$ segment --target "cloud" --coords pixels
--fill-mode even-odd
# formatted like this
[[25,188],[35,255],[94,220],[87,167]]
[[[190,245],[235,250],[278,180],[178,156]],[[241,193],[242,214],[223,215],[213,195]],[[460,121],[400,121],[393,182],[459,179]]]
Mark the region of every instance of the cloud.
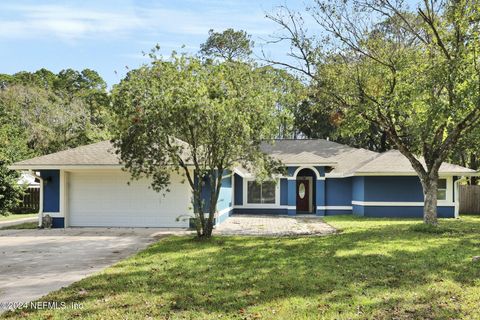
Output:
[[54,37],[69,42],[73,42],[84,39],[103,39],[125,37],[138,35],[147,37],[164,33],[176,35],[205,37],[210,28],[220,30],[230,27],[247,29],[248,32],[258,35],[267,34],[271,31],[261,9],[256,10],[251,8],[246,11],[244,5],[237,6],[233,4],[226,6],[220,1],[211,1],[207,7],[198,3],[194,6],[179,6],[175,8],[170,8],[153,5],[149,7],[136,5],[121,5],[115,6],[115,2],[103,10],[97,5],[84,6],[74,5],[0,5],[0,31],[0,38],[26,39],[31,38],[50,38]]
[[104,12],[96,10],[77,8],[70,6],[44,5],[32,5],[30,6],[11,6],[6,8],[10,13],[7,17],[3,17],[0,21],[0,29],[5,31],[0,34],[0,37],[21,38],[44,37],[57,37],[68,41],[80,39],[97,35],[98,36],[107,35],[111,36],[120,35],[142,26],[142,21],[135,16],[128,12]]

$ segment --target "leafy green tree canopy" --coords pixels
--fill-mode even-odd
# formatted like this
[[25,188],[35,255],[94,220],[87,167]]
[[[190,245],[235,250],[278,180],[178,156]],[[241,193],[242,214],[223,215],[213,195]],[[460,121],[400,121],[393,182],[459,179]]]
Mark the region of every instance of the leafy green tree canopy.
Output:
[[57,74],[45,69],[41,69],[35,72],[20,72],[13,75],[0,74],[0,214],[8,212],[18,201],[21,195],[20,188],[17,183],[18,173],[6,169],[9,164],[32,156],[45,154],[109,138],[108,125],[110,118],[109,104],[110,99],[106,88],[106,84],[96,71],[86,69],[80,72],[70,69],[64,70]]
[[[176,171],[184,175],[193,192],[193,202],[198,237],[211,237],[218,197],[222,183],[222,175],[239,164],[257,170],[260,175],[267,175],[275,165],[259,149],[260,142],[271,139],[277,132],[279,124],[276,103],[278,99],[272,74],[268,69],[255,67],[248,64],[237,62],[214,63],[183,55],[173,54],[169,60],[155,58],[151,64],[130,72],[122,82],[113,88],[113,103],[116,116],[116,126],[114,134],[114,144],[118,148],[121,159],[133,177],[147,176],[152,179],[152,187],[157,191],[168,190],[171,172]],[[205,188],[205,183],[210,183],[208,203],[202,200],[202,192]]]

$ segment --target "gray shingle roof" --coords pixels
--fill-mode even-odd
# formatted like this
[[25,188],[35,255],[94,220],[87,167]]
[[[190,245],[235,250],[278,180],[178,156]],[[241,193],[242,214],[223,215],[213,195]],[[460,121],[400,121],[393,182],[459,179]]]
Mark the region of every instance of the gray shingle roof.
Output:
[[[378,155],[379,156],[356,169],[356,174],[359,175],[363,173],[392,173],[415,174],[415,171],[406,157],[397,150],[392,150]],[[474,173],[477,171],[457,165],[444,162],[440,168],[439,173],[458,173],[469,174]],[[423,159],[421,161],[424,166],[425,166]]]
[[[400,152],[393,150],[382,154],[363,149],[359,149],[321,139],[313,139],[311,140],[275,140],[273,144],[262,143],[261,150],[286,165],[319,165],[332,166],[333,170],[328,174],[332,175],[345,176],[378,173],[415,174],[409,162]],[[108,141],[104,141],[67,150],[18,162],[11,166],[12,169],[43,169],[59,167],[80,166],[110,166],[121,167],[118,156],[114,152],[112,144]],[[470,169],[448,163],[444,163],[440,169],[440,173],[459,173],[471,174],[476,172]],[[188,148],[185,148],[183,158],[189,163]],[[182,140],[176,143],[185,144]]]
[[34,168],[44,166],[80,166],[84,165],[87,166],[91,165],[108,166],[120,166],[119,157],[114,153],[114,149],[109,140],[78,147],[34,158],[18,162],[11,166],[14,169],[18,168],[21,169],[30,167]]
[[367,161],[372,159],[378,155],[378,153],[363,149],[359,149],[333,142],[321,139],[307,139],[303,140],[275,140],[273,144],[263,144],[261,148],[267,154],[287,165],[292,165],[313,164],[335,166],[331,173],[341,175],[350,174],[354,172],[355,168],[362,165]]

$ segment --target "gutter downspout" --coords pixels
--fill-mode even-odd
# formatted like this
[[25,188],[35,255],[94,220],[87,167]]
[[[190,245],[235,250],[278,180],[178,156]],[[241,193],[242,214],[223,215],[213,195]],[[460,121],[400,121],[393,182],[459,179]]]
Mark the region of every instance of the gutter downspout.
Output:
[[44,182],[43,178],[37,175],[31,170],[29,170],[29,174],[33,176],[40,181],[40,188],[39,203],[38,222],[38,227],[41,228],[43,223],[43,205],[44,199],[43,201],[44,187]]
[[462,176],[462,177],[454,182],[454,188],[455,198],[454,196],[455,208],[454,216],[457,220],[459,217],[459,183],[464,181],[468,181],[468,179],[464,176]]

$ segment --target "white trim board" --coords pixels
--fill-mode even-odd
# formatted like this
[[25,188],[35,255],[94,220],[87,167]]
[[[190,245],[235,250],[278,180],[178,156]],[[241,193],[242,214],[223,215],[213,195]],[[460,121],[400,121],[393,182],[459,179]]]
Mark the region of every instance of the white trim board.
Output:
[[[424,202],[393,202],[371,201],[366,201],[368,202],[362,201],[352,201],[352,205],[369,206],[410,206],[408,207],[424,206]],[[442,207],[447,207],[454,206],[456,205],[452,202],[440,202],[436,205]]]
[[230,207],[223,209],[219,211],[217,211],[217,216],[220,216],[234,209],[233,205],[232,207]]
[[317,206],[317,210],[351,210],[354,208],[351,206]]
[[236,209],[279,209],[296,210],[296,206],[281,205],[275,206],[267,206],[259,204],[255,205],[251,204],[247,205],[234,205],[233,208]]
[[[297,179],[297,177],[282,177],[283,179],[287,178],[285,179],[292,181],[296,181]],[[326,178],[322,176],[322,177],[315,179],[318,181],[322,181],[326,180]],[[311,177],[310,175],[309,177]]]

